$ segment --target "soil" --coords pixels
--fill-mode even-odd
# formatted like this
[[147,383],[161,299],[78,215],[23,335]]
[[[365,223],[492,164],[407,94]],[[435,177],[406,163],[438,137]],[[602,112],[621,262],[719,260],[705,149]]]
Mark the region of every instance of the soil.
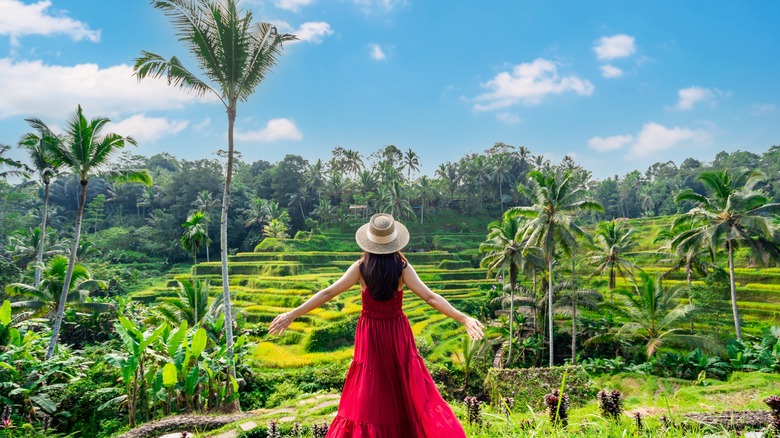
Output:
[[761,429],[767,426],[771,420],[771,415],[769,411],[729,411],[717,413],[702,413],[686,414],[684,418],[705,425],[714,427],[740,431],[742,430]]
[[164,418],[160,420],[146,423],[119,436],[119,438],[142,438],[156,436],[168,431],[195,430],[202,432],[219,428],[231,423],[245,419],[257,415],[253,412],[247,412],[227,415],[180,415]]

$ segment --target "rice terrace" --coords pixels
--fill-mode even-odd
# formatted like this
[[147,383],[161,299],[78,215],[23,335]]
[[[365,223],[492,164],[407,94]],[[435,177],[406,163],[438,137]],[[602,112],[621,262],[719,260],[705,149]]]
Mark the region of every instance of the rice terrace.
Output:
[[215,437],[219,438],[346,437],[780,437],[780,88],[774,86],[780,62],[777,1],[629,4],[614,2],[423,2],[416,0],[164,0],[145,2],[78,2],[71,0],[0,0],[0,383],[0,437]]

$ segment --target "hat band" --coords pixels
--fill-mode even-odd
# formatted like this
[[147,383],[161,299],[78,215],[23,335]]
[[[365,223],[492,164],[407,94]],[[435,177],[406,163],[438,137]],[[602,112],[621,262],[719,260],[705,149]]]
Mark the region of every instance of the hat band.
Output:
[[389,243],[393,241],[397,238],[397,230],[394,230],[390,235],[384,236],[379,236],[374,234],[369,230],[366,234],[367,238],[372,242],[378,244],[385,244]]

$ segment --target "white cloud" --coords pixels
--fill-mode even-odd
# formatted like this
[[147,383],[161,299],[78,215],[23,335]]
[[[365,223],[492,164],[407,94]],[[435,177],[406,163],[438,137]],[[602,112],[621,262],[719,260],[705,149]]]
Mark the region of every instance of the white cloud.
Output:
[[137,113],[145,111],[178,108],[197,102],[217,102],[217,97],[210,94],[202,97],[168,85],[165,79],[145,79],[139,82],[133,75],[133,67],[123,64],[102,69],[97,64],[80,64],[73,66],[46,65],[40,61],[15,61],[0,57],[0,119],[16,115],[44,117],[62,117],[75,111],[77,105],[81,104],[87,114],[114,117],[120,114]]
[[307,6],[312,3],[313,0],[276,0],[274,5],[278,8],[291,11],[296,13],[300,12],[300,11],[303,6]]
[[593,49],[596,55],[599,60],[609,60],[626,57],[630,56],[636,52],[635,37],[623,34],[621,34],[600,38],[595,44]]
[[776,105],[769,103],[757,103],[752,105],[752,114],[755,115],[766,113],[774,112],[776,109]]
[[370,54],[371,59],[379,61],[384,60],[387,58],[387,57],[385,53],[379,44],[371,43],[373,44],[369,44]]
[[113,132],[125,136],[130,136],[140,143],[148,141],[154,141],[166,135],[175,134],[180,132],[188,126],[188,121],[173,121],[163,117],[149,117],[142,113],[130,117],[115,123],[108,123],[104,132]]
[[486,111],[509,107],[519,103],[530,105],[538,104],[547,94],[561,94],[570,90],[579,95],[591,95],[595,88],[592,83],[575,76],[559,77],[556,64],[551,61],[539,58],[529,63],[523,63],[516,66],[509,72],[502,72],[480,86],[491,91],[475,97],[475,101],[486,102],[475,104],[474,109],[478,111]]
[[496,119],[501,122],[512,125],[513,124],[517,124],[521,122],[521,118],[517,114],[506,112],[502,112],[497,114],[496,115]]
[[609,64],[600,66],[601,72],[603,77],[608,78],[615,78],[619,77],[623,75],[623,71],[621,69]]
[[27,5],[19,0],[0,0],[0,35],[7,35],[11,37],[11,43],[17,46],[19,37],[27,35],[43,35],[48,36],[58,34],[64,34],[76,41],[87,39],[93,42],[100,42],[100,30],[91,30],[87,24],[73,19],[55,11],[53,16],[49,11],[52,1],[44,0]]
[[630,135],[615,135],[617,136],[605,137],[595,137],[590,139],[588,143],[590,148],[601,152],[619,149],[630,143],[634,138]]
[[636,141],[632,145],[630,153],[631,156],[640,157],[650,156],[661,151],[677,147],[682,147],[687,145],[704,143],[711,139],[711,134],[703,130],[694,130],[686,128],[677,127],[669,128],[654,122],[650,122],[645,124],[640,132],[636,137]]
[[287,33],[291,33],[297,36],[298,40],[288,42],[287,44],[294,44],[300,42],[311,42],[317,44],[321,43],[324,37],[331,35],[334,33],[330,26],[327,22],[305,22],[296,29],[295,29],[288,23],[284,21],[274,21],[272,22],[280,32]]
[[691,110],[698,102],[710,100],[713,96],[713,91],[705,88],[695,86],[678,90],[679,101],[676,106],[677,109],[682,110]]
[[206,132],[211,125],[211,117],[207,117],[202,120],[202,121],[192,125],[192,128],[198,132]]
[[265,128],[254,131],[235,131],[235,139],[239,141],[246,141],[269,142],[280,140],[301,140],[303,135],[292,120],[285,118],[278,118],[269,120]]

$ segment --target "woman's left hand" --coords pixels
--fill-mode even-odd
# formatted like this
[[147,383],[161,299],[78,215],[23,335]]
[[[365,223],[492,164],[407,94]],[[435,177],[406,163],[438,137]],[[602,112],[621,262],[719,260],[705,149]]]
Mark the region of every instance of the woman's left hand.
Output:
[[289,312],[278,315],[272,322],[269,328],[268,334],[272,335],[281,335],[289,326],[296,318]]
[[484,335],[483,330],[483,324],[476,319],[471,317],[467,317],[463,323],[469,336],[473,340],[480,340]]

